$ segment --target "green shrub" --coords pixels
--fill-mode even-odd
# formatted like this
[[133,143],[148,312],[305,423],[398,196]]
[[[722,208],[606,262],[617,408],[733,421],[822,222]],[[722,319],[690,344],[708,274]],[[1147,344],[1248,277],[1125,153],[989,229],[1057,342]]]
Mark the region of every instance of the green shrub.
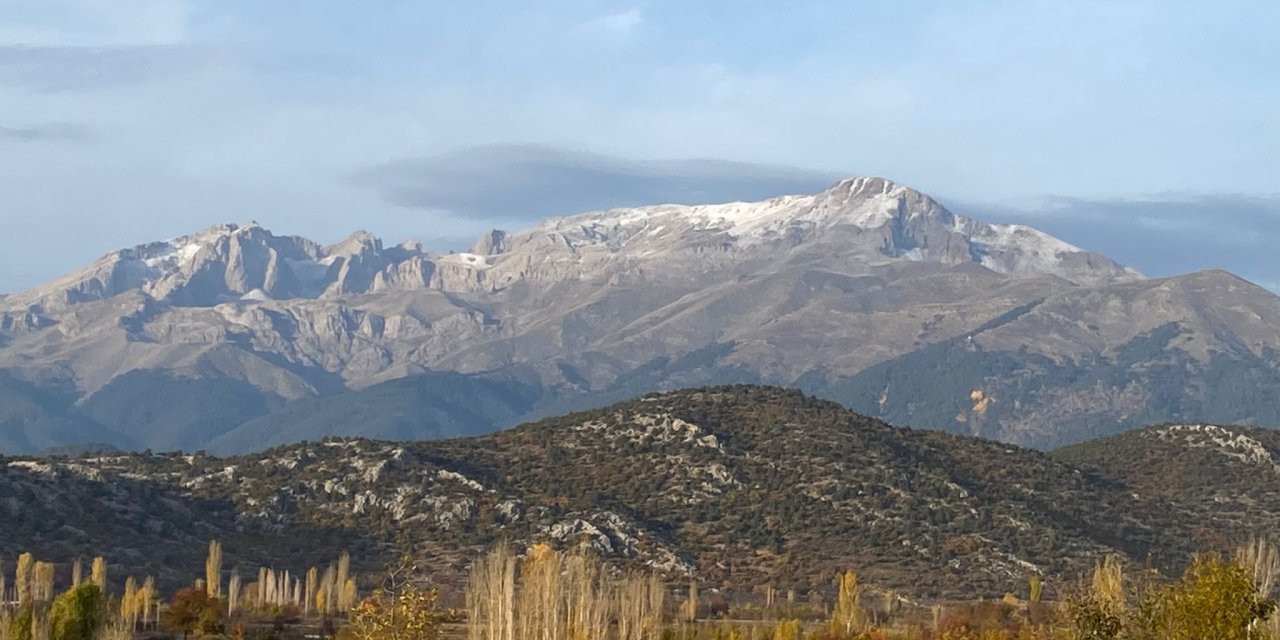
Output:
[[102,592],[97,585],[91,582],[86,582],[68,590],[54,600],[50,614],[50,640],[92,640],[95,634],[102,624],[106,608]]
[[1252,640],[1261,636],[1257,629],[1275,611],[1276,603],[1257,594],[1251,577],[1243,568],[1216,555],[1198,556],[1178,583],[1153,592],[1137,613],[1134,626],[1147,634],[1134,633],[1133,637],[1166,640]]
[[29,604],[21,607],[13,617],[9,625],[9,638],[12,640],[32,640],[33,633],[34,613],[32,606]]

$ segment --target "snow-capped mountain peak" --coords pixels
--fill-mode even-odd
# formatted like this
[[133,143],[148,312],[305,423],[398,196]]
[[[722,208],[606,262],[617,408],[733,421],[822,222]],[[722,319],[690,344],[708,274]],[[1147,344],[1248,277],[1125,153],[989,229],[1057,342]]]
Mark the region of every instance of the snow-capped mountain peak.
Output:
[[435,288],[459,292],[486,292],[523,280],[537,287],[571,279],[612,278],[621,273],[643,273],[652,278],[679,268],[681,277],[717,277],[712,273],[745,260],[783,260],[794,252],[828,251],[847,259],[871,264],[900,260],[956,264],[974,262],[1001,273],[1016,275],[1053,275],[1085,285],[1138,278],[1142,275],[1034,229],[1017,225],[995,225],[956,215],[925,194],[876,176],[845,179],[818,194],[782,196],[763,201],[696,205],[661,205],[607,210],[549,219],[519,233],[489,232],[467,253],[436,255],[411,242],[385,248],[379,238],[362,230],[326,247],[301,237],[277,236],[256,223],[215,225],[193,234],[118,251],[42,287],[6,298],[5,307],[60,307],[111,297],[134,289],[158,300],[182,306],[208,306],[230,301],[328,297],[393,289]]
[[550,219],[523,233],[503,234],[498,264],[506,254],[520,254],[519,264],[583,259],[582,251],[604,252],[619,259],[639,260],[668,259],[686,250],[704,254],[711,247],[730,253],[759,256],[772,251],[793,251],[817,243],[835,246],[842,253],[870,262],[900,259],[951,264],[975,262],[997,272],[1018,275],[1056,275],[1082,284],[1141,278],[1141,274],[1034,229],[1018,225],[994,225],[955,214],[925,194],[880,177],[858,177],[842,180],[819,194],[782,196],[759,202],[735,202],[705,205],[663,205],[616,209]]

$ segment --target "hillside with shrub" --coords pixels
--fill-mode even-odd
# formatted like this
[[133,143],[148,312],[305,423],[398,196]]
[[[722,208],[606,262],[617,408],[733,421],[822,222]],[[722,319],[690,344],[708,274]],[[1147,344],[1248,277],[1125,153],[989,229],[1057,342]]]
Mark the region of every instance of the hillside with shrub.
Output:
[[361,571],[376,571],[406,552],[416,554],[441,585],[459,581],[480,552],[501,541],[571,546],[582,542],[621,566],[648,567],[676,580],[691,576],[732,594],[767,587],[802,592],[827,588],[835,568],[856,568],[866,582],[918,598],[994,596],[1024,589],[1030,575],[1041,576],[1051,594],[1107,553],[1175,575],[1201,548],[1229,548],[1269,522],[1265,509],[1241,511],[1237,520],[1217,521],[1217,507],[1194,507],[1197,499],[1211,500],[1221,475],[1187,475],[1186,483],[1204,482],[1203,491],[1145,492],[1129,477],[1082,466],[1074,452],[1050,455],[992,441],[893,427],[795,391],[755,386],[730,386],[653,394],[603,408],[544,420],[488,436],[432,442],[339,440],[291,445],[241,457],[169,454],[112,454],[60,459],[3,459],[0,469],[0,555],[11,557],[22,550],[57,559],[101,553],[111,560],[173,581],[164,568],[197,563],[205,540],[227,540],[228,562],[306,566],[348,548]]

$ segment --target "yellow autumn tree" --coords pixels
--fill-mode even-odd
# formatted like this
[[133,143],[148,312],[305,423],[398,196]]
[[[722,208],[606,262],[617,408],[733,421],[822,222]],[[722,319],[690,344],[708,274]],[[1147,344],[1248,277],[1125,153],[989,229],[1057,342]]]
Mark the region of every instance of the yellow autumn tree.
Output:
[[35,562],[34,557],[31,553],[23,553],[18,557],[15,574],[15,589],[17,593],[19,605],[23,607],[32,602],[32,595],[33,582],[32,575]]
[[35,602],[48,603],[54,599],[54,589],[55,567],[52,563],[46,562],[36,562],[34,566],[34,580],[33,593]]
[[213,598],[219,598],[221,594],[222,548],[219,540],[210,540],[205,570],[205,586],[207,595]]
[[435,640],[440,637],[441,612],[437,609],[437,592],[433,590],[419,590],[410,586],[403,588],[395,598],[380,590],[359,603],[351,612],[350,622],[344,631],[344,637],[350,640]]
[[347,611],[356,604],[353,598],[349,600],[346,597],[346,584],[350,578],[350,554],[344,550],[339,557],[337,566],[336,575],[334,579],[336,604],[339,611]]
[[131,628],[135,626],[141,609],[140,605],[139,594],[137,583],[134,577],[129,576],[126,580],[123,594],[120,601],[120,612],[121,618],[129,622]]
[[91,582],[95,585],[105,594],[107,587],[107,573],[108,567],[104,558],[100,556],[93,558],[91,569]]
[[849,635],[864,630],[865,624],[865,616],[860,604],[860,590],[856,574],[849,569],[838,577],[839,587],[837,602],[832,614],[831,625],[835,631]]

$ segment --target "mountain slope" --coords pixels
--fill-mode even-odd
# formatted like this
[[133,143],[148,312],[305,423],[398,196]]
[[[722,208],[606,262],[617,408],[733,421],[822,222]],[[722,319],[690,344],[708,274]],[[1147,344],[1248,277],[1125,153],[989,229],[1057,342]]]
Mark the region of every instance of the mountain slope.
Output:
[[[1118,483],[1100,480],[1039,452],[941,433],[898,429],[797,392],[765,387],[733,386],[670,392],[551,419],[484,437],[428,442],[337,441],[286,446],[243,457],[131,455],[64,461],[4,461],[0,466],[0,499],[39,490],[44,499],[18,498],[25,511],[19,527],[0,528],[0,553],[28,548],[61,561],[92,550],[93,539],[112,546],[109,557],[128,558],[129,569],[159,559],[141,553],[167,534],[166,550],[194,536],[234,535],[228,551],[246,561],[284,545],[297,563],[327,560],[335,543],[358,549],[357,562],[378,568],[400,537],[414,540],[441,582],[458,579],[478,551],[501,538],[521,544],[542,540],[567,545],[584,541],[616,562],[657,566],[677,581],[695,571],[707,586],[746,591],[755,585],[826,590],[833,568],[854,567],[868,584],[918,597],[993,597],[1022,587],[1032,572],[1051,577],[1050,586],[1063,583],[1100,554],[1115,553],[1175,568],[1193,551],[1180,534],[1205,522],[1171,518],[1160,500],[1134,498]],[[158,522],[129,539],[94,533],[119,522],[109,517],[97,525],[68,511],[69,500],[106,491],[118,508]],[[284,541],[299,534],[329,542],[314,551]],[[199,571],[199,560],[183,555],[173,558]],[[62,521],[85,534],[59,534]],[[262,530],[274,533],[251,543],[247,539]],[[60,489],[31,489],[56,482]]]
[[1280,432],[1266,429],[1200,423],[1164,425],[1130,432],[1054,451],[1054,457],[1070,464],[1094,471],[1108,480],[1127,487],[1142,502],[1168,504],[1181,518],[1201,524],[1190,528],[1185,533],[1197,544],[1209,546],[1246,535],[1270,535],[1280,524]]
[[267,414],[248,420],[208,441],[208,450],[215,452],[245,453],[279,445],[348,434],[353,424],[358,424],[362,436],[390,440],[416,440],[449,438],[486,433],[514,424],[517,417],[528,412],[539,397],[539,389],[506,380],[487,380],[481,377],[442,372],[416,375],[383,383],[364,389],[326,397],[302,399]]
[[80,408],[81,413],[100,424],[108,425],[123,438],[139,447],[160,451],[197,450],[245,421],[262,415],[283,404],[279,398],[266,394],[246,382],[224,378],[180,378],[152,370],[135,370],[116,378],[86,400]]
[[[1202,272],[1183,277],[1061,293],[1029,304],[976,330],[875,365],[849,378],[807,384],[809,389],[895,423],[940,428],[1038,447],[1059,446],[1163,421],[1193,419],[1280,426],[1280,405],[1268,400],[1280,387],[1280,358],[1273,344],[1277,327],[1259,319],[1280,318],[1280,300],[1259,287],[1222,272]],[[1215,306],[1224,292],[1248,291],[1227,308]],[[1230,325],[1249,329],[1226,335],[1221,331],[1233,315],[1253,320]],[[1124,323],[1099,309],[1125,308]]]
[[[0,557],[11,559],[24,552],[33,552],[37,557],[66,566],[77,559],[104,554],[113,570],[108,577],[121,588],[126,573],[154,575],[167,590],[190,584],[192,569],[201,567],[209,539],[219,538],[229,547],[229,563],[286,564],[301,565],[305,558],[334,557],[349,540],[338,531],[297,522],[284,529],[253,518],[223,497],[194,493],[161,477],[126,474],[112,464],[121,458],[89,458],[70,460],[0,459]],[[139,469],[147,468],[147,458],[135,458]],[[305,536],[307,549],[298,549],[298,536]],[[165,463],[174,464],[182,458],[172,458]]]
[[[952,213],[924,194],[879,178],[854,178],[815,195],[788,196],[762,202],[621,209],[547,220],[523,231],[486,233],[468,253],[436,254],[413,242],[390,247],[363,232],[331,247],[249,226],[222,225],[185,237],[120,251],[42,287],[0,298],[0,370],[42,389],[68,389],[89,420],[139,441],[199,449],[282,403],[335,396],[335,411],[359,389],[426,372],[449,372],[539,392],[510,419],[481,419],[465,432],[653,391],[693,385],[752,382],[797,386],[899,423],[981,434],[1032,446],[1049,447],[1152,422],[1183,420],[1271,422],[1275,407],[1265,399],[1280,392],[1280,297],[1227,274],[1211,271],[1155,281],[1030,228],[989,224]],[[158,395],[132,407],[130,380],[208,381],[208,393],[229,398],[204,419],[198,402]],[[244,429],[272,431],[239,442],[282,442],[307,432],[307,426],[277,420]],[[396,403],[410,406],[423,391],[407,384]],[[340,432],[359,436],[364,421],[351,421]],[[435,423],[475,421],[463,411]]]
[[0,451],[30,454],[69,443],[98,444],[117,446],[137,446],[129,438],[113,432],[77,412],[70,405],[71,399],[64,394],[17,379],[0,370]]

